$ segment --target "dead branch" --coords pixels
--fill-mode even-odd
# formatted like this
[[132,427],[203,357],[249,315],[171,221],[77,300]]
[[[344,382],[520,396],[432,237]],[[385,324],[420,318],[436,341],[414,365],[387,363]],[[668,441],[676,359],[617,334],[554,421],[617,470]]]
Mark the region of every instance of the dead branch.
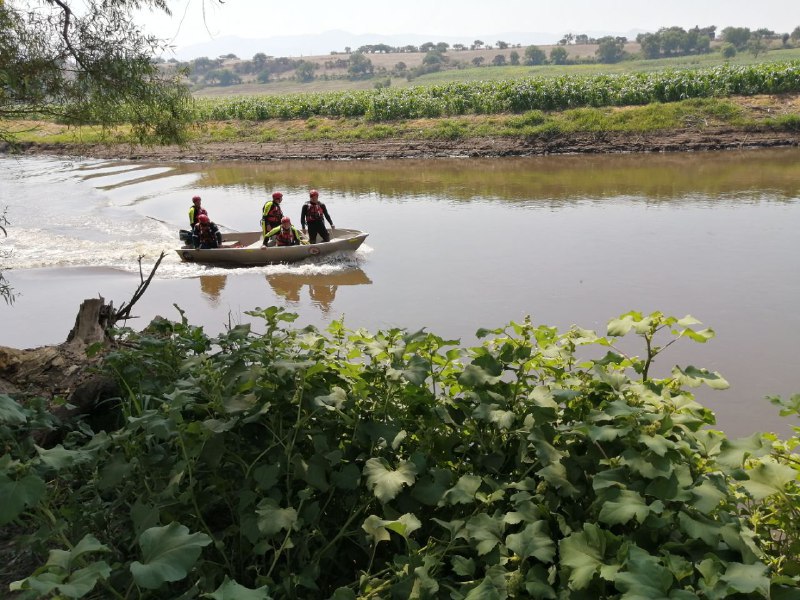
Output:
[[152,280],[166,253],[162,252],[151,270],[149,275],[145,281],[141,267],[141,256],[139,257],[140,275],[140,283],[128,304],[123,303],[119,309],[113,313],[109,321],[109,326],[112,326],[118,322],[129,319],[131,311],[136,302],[141,298]]

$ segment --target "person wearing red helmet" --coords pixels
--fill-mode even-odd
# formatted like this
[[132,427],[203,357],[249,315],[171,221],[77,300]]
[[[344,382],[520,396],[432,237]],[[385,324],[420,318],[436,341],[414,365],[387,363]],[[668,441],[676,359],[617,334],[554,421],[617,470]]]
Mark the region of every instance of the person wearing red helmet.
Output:
[[289,217],[285,216],[281,219],[280,225],[267,232],[264,237],[263,246],[268,246],[272,245],[281,246],[290,246],[303,244],[304,245],[308,243],[302,236],[300,232],[292,225]]
[[324,220],[327,220],[331,227],[331,229],[335,229],[334,225],[324,203],[319,202],[319,194],[317,190],[313,189],[309,191],[310,200],[303,207],[301,211],[301,226],[304,234],[307,229],[311,244],[315,244],[318,233],[323,241],[327,243],[330,239],[330,235],[325,226]]
[[192,199],[192,205],[189,209],[189,215],[190,229],[193,229],[197,222],[198,218],[201,214],[207,214],[206,210],[201,207],[201,198],[199,195],[195,195]]
[[192,241],[195,249],[211,249],[220,247],[222,243],[221,234],[217,225],[211,221],[207,214],[200,214],[197,219],[197,222],[192,231]]
[[281,206],[283,195],[281,192],[277,191],[272,194],[272,198],[265,203],[262,208],[262,217],[261,221],[262,225],[262,231],[265,236],[270,231],[281,224],[281,220],[283,217]]

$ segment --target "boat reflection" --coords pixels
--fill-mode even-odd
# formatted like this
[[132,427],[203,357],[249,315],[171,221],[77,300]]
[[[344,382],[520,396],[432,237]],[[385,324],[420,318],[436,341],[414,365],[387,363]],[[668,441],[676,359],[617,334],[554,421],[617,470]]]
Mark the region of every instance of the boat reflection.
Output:
[[201,292],[207,297],[216,305],[219,301],[220,295],[226,284],[227,275],[205,275],[199,277]]
[[277,295],[292,303],[299,303],[302,286],[308,286],[308,294],[312,303],[320,308],[323,313],[328,313],[334,300],[338,287],[342,285],[356,285],[371,284],[372,282],[363,270],[356,268],[334,273],[320,274],[305,274],[285,273],[266,275],[267,281]]

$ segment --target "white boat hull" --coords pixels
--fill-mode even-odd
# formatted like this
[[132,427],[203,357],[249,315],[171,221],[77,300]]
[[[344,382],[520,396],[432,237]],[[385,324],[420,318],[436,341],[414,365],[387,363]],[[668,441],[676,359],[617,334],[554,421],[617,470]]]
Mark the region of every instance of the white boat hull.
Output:
[[222,233],[222,247],[213,249],[196,249],[186,246],[175,250],[182,261],[208,265],[237,267],[260,266],[274,264],[298,262],[305,259],[324,256],[339,252],[355,251],[369,235],[356,229],[330,229],[331,241],[307,245],[262,247],[263,235],[261,231]]

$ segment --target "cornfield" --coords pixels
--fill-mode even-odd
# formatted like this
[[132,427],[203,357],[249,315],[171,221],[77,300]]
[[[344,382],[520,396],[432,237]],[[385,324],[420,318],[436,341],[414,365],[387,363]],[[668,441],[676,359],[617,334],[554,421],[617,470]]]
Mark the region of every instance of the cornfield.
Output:
[[739,95],[770,94],[800,91],[800,61],[742,66],[725,65],[709,69],[663,71],[659,72],[586,76],[565,76],[554,78],[530,78],[485,82],[455,83],[428,87],[390,88],[360,91],[240,97],[221,99],[202,99],[195,102],[195,119],[199,121],[291,119],[313,117],[361,117],[374,122],[471,114],[518,113],[533,110],[559,110],[568,108],[637,105],[697,98]]

